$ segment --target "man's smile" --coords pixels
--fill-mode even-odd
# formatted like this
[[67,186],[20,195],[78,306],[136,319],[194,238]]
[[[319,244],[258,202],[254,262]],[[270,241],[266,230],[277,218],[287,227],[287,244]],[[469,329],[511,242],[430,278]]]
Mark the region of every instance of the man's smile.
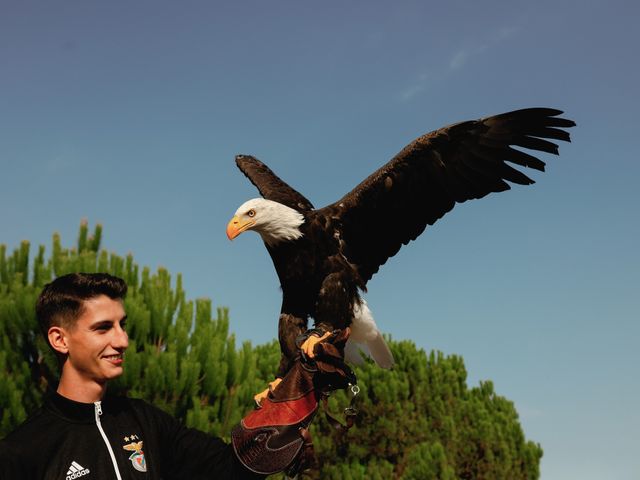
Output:
[[123,353],[118,353],[120,354],[105,355],[103,358],[118,366],[122,364],[124,355]]

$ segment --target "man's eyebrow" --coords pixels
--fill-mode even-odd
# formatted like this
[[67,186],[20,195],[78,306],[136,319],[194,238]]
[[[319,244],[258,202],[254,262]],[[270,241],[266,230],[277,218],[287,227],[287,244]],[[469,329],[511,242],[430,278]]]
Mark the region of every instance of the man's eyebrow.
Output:
[[104,319],[100,320],[99,320],[91,324],[91,328],[96,328],[105,325],[110,325],[114,323],[120,323],[127,320],[129,316],[125,315],[119,320]]
[[114,322],[113,320],[105,319],[101,320],[99,320],[90,325],[91,328],[97,328],[102,326],[109,325],[113,324]]

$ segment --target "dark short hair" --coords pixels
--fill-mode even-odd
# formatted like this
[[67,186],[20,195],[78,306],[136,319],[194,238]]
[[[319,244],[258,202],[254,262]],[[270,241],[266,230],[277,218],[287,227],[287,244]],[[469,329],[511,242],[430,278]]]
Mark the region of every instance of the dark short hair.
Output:
[[45,286],[36,303],[36,313],[39,325],[46,339],[50,326],[61,326],[67,328],[73,328],[76,322],[84,311],[84,301],[100,296],[105,295],[114,300],[126,298],[127,286],[124,280],[106,273],[71,273],[57,278]]

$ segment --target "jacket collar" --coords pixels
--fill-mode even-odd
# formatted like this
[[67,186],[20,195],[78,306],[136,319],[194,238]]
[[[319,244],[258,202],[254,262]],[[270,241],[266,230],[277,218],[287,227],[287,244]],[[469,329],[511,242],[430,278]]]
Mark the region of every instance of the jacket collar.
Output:
[[[49,391],[45,399],[44,407],[57,415],[71,421],[81,423],[90,423],[95,422],[96,403],[88,403],[78,402],[67,398],[54,391]],[[101,401],[103,411],[108,408],[109,400],[106,398]]]

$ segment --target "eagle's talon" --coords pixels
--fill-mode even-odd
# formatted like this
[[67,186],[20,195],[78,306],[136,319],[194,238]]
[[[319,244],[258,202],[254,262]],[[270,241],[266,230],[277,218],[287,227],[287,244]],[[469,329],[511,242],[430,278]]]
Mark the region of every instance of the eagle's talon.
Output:
[[269,393],[269,389],[268,388],[254,395],[254,400],[255,402],[257,407],[260,408],[262,407],[262,401],[267,397]]
[[256,403],[258,408],[261,408],[263,400],[271,393],[275,390],[282,380],[281,378],[276,378],[275,380],[269,383],[269,387],[255,395],[254,396],[254,400]]
[[301,344],[300,348],[301,350],[307,358],[314,358],[315,355],[314,350],[316,344],[321,342],[330,336],[333,332],[327,332],[320,337],[315,335],[311,335]]

